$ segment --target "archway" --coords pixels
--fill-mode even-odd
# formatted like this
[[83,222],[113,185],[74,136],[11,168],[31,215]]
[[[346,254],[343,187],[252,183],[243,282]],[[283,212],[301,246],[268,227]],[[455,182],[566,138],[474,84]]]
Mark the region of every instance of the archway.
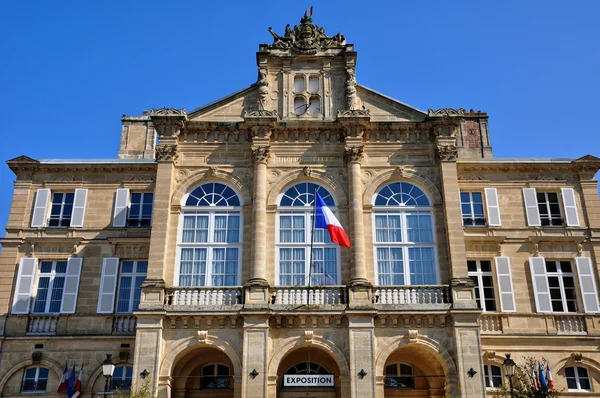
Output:
[[204,346],[187,352],[177,361],[172,373],[172,392],[171,396],[174,398],[202,398],[206,397],[215,398],[231,398],[235,396],[234,391],[236,387],[234,376],[234,364],[225,352],[213,347],[208,347]]
[[443,359],[436,353],[423,344],[406,344],[395,349],[386,359],[382,370],[384,397],[425,397],[434,398],[446,396],[446,387],[449,374],[446,373]]
[[340,370],[336,361],[330,354],[316,346],[303,346],[290,352],[280,361],[277,373],[277,397],[282,398],[332,398],[341,397],[341,389]]

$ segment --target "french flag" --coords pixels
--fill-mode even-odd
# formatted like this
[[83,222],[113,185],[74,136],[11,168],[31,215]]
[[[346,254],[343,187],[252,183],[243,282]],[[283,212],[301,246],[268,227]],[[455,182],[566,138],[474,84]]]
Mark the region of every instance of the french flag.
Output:
[[331,241],[336,242],[340,246],[347,248],[351,247],[349,239],[346,233],[340,223],[317,192],[315,201],[316,205],[315,212],[315,228],[326,229],[329,231]]
[[58,385],[57,393],[65,393],[67,389],[69,376],[68,369],[67,365],[65,365],[65,368]]
[[555,390],[555,386],[554,384],[552,375],[549,364],[547,364],[546,369],[546,378],[549,390]]

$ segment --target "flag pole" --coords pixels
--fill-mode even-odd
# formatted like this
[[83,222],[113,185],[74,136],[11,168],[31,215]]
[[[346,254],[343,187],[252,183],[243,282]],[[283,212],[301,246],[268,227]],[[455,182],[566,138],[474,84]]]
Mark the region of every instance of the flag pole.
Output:
[[310,253],[309,256],[309,278],[308,285],[309,289],[311,287],[312,273],[312,262],[313,254],[314,232],[316,220],[316,219],[317,185],[315,184],[314,194],[313,209],[312,225],[311,232]]

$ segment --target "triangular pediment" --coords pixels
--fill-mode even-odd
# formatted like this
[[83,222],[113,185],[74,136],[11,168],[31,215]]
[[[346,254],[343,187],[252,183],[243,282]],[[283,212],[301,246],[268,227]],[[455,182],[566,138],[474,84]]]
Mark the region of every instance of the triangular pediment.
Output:
[[35,164],[40,163],[35,159],[31,158],[25,155],[22,155],[15,158],[6,161],[7,164],[16,164],[31,163]]
[[580,161],[600,161],[600,158],[597,157],[589,154],[586,155],[577,159],[575,159],[575,162]]
[[188,115],[188,120],[193,121],[231,122],[236,122],[243,121],[244,110],[255,108],[257,102],[256,85],[254,84],[241,90],[209,104],[203,106],[192,111]]
[[357,83],[357,94],[363,107],[370,110],[370,120],[373,122],[388,122],[411,121],[417,122],[422,121],[427,117],[426,113],[418,109],[366,87]]

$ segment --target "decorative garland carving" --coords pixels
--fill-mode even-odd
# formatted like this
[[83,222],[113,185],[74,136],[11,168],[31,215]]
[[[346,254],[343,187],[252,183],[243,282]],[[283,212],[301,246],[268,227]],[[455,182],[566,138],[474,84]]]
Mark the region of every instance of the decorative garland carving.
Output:
[[270,159],[271,155],[269,146],[261,146],[254,149],[252,151],[252,157],[253,163],[257,164],[258,163],[263,163],[267,164],[269,159]]
[[176,160],[178,156],[177,149],[177,145],[163,145],[156,148],[156,157],[157,161],[174,161]]
[[458,155],[457,147],[454,145],[439,145],[436,149],[436,158],[441,161],[453,161],[457,159]]
[[129,181],[138,181],[142,182],[149,181],[155,181],[156,177],[153,175],[137,175],[130,178]]
[[337,117],[353,117],[370,116],[370,110],[368,109],[352,109],[348,110],[338,110],[337,115]]
[[441,108],[436,110],[430,109],[428,109],[428,116],[461,116],[465,115],[466,111],[464,108],[455,109],[451,108]]
[[242,115],[246,118],[261,117],[278,117],[278,113],[277,110],[271,110],[257,109],[259,110],[250,111],[244,110],[244,115]]
[[186,109],[184,108],[180,110],[174,108],[170,108],[162,107],[164,108],[156,109],[151,109],[150,114],[150,116],[187,116]]
[[364,146],[353,146],[351,147],[346,147],[344,151],[344,159],[345,163],[356,162],[360,162],[364,156]]
[[485,180],[482,176],[475,174],[466,174],[464,175],[460,175],[458,176],[458,180],[465,181],[474,181],[474,180],[478,181]]

